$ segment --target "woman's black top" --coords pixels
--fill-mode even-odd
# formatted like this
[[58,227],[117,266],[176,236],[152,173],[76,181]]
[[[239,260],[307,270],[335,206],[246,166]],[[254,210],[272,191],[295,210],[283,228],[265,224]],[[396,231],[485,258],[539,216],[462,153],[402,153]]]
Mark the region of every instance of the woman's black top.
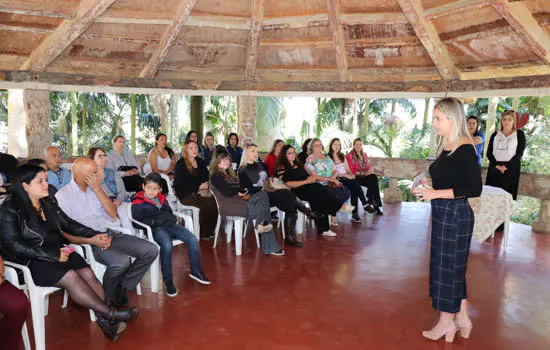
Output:
[[454,194],[455,198],[465,198],[478,197],[481,195],[482,187],[481,170],[479,165],[476,151],[473,145],[467,144],[459,146],[451,155],[451,151],[443,151],[432,164],[428,170],[432,179],[433,188],[437,190],[452,189]]
[[283,174],[282,175],[281,179],[285,182],[294,181],[302,181],[306,180],[309,176],[309,175],[305,169],[301,167],[296,167],[298,168],[290,168],[283,171],[285,172],[279,172],[279,175]]
[[189,172],[184,158],[180,158],[176,164],[175,169],[174,187],[177,198],[182,199],[198,192],[201,184],[209,180],[209,175],[206,162],[202,159],[198,157],[196,158],[197,168],[193,168]]
[[308,154],[307,153],[302,151],[303,152],[300,152],[297,156],[298,160],[303,164],[305,164],[306,160],[308,156]]
[[225,177],[222,173],[217,173],[212,175],[210,180],[213,187],[215,187],[222,195],[226,197],[230,197],[237,196],[240,190],[240,185],[237,179],[231,181],[232,179]]
[[264,182],[268,178],[267,167],[261,162],[256,162],[252,164],[248,164],[245,166],[240,168],[239,171],[240,186],[243,193],[245,188],[252,194],[256,193],[262,190]]

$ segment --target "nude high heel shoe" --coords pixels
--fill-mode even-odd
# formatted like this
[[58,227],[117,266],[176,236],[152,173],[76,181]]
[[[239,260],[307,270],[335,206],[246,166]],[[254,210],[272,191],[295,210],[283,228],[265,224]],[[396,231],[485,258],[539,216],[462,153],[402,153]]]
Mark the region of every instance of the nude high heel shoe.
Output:
[[448,331],[445,333],[438,334],[434,334],[430,331],[423,331],[422,334],[425,338],[435,341],[437,341],[443,337],[444,335],[445,337],[445,341],[448,343],[452,343],[454,340],[455,335],[458,330],[459,329],[455,328],[452,330]]
[[461,337],[465,339],[469,339],[473,326],[471,322],[462,325],[456,324],[457,330],[458,330]]

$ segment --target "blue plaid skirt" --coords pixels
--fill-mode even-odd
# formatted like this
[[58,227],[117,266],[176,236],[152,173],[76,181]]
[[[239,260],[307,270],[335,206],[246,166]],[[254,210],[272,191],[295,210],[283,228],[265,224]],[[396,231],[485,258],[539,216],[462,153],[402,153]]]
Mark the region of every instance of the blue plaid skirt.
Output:
[[461,301],[467,297],[466,280],[466,271],[467,263],[474,224],[474,215],[467,199],[436,199],[431,201],[432,217],[432,229],[430,255],[430,285],[429,290],[433,308],[439,311],[451,313],[456,313],[460,311]]

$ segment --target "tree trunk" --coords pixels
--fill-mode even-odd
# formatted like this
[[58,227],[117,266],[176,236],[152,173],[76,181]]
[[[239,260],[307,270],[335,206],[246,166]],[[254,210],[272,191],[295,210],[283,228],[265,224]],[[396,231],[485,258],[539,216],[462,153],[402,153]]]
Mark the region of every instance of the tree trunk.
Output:
[[[486,140],[489,140],[490,136],[495,132],[496,126],[496,122],[497,108],[500,100],[497,96],[489,99],[488,110],[488,118],[486,128]],[[484,157],[483,161],[486,162],[487,160],[487,147],[489,142],[487,141],[484,145]]]
[[11,89],[8,92],[8,152],[16,157],[27,157],[28,153],[28,147],[26,137],[26,121],[25,110],[23,100],[23,90]]
[[50,127],[51,104],[50,103],[49,91],[43,90],[23,90],[23,103],[24,107],[25,123],[18,125],[21,129],[25,130],[26,142],[28,151],[26,156],[30,158],[43,158],[43,153],[44,149],[52,144],[52,133]]
[[77,156],[78,154],[78,100],[78,96],[76,92],[72,92],[71,95],[71,153],[69,153],[73,156]]
[[426,98],[425,101],[425,106],[423,122],[422,126],[425,127],[427,124],[428,126],[428,122],[430,107],[430,98]]
[[136,94],[132,94],[131,97],[131,116],[130,114],[131,119],[130,123],[131,131],[130,142],[132,153],[135,155],[137,151],[136,148],[136,129],[137,125],[136,110],[136,101],[137,97]]
[[361,124],[359,130],[359,137],[365,139],[368,133],[369,119],[370,103],[371,99],[364,99],[365,103],[362,120],[360,122]]
[[190,111],[191,129],[197,132],[199,142],[203,141],[204,125],[203,115],[204,113],[203,109],[204,107],[203,100],[203,96],[190,96]]
[[83,153],[86,154],[88,149],[87,138],[87,124],[86,126],[87,120],[87,110],[85,105],[83,105],[82,108],[82,119],[81,117],[82,125],[82,145]]
[[519,97],[515,96],[517,97],[513,97],[512,109],[517,112],[518,112],[519,106]]
[[391,115],[392,117],[395,113],[396,109],[396,103],[397,103],[396,99],[392,99],[391,112],[390,116]]
[[354,100],[352,106],[352,135],[354,139],[357,137],[359,131],[358,118],[358,113],[357,102],[358,101]]
[[257,115],[257,97],[253,96],[237,96],[237,103],[238,119],[237,117],[238,133],[239,139],[242,140],[247,137],[252,138],[253,142],[257,142],[257,127],[256,123]]

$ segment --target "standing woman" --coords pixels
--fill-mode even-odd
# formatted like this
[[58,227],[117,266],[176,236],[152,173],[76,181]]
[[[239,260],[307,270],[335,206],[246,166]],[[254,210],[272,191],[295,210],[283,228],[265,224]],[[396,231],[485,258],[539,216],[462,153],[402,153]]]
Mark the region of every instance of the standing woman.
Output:
[[270,177],[275,177],[276,175],[276,166],[277,160],[282,149],[284,145],[284,141],[280,139],[276,139],[278,140],[275,140],[272,146],[271,150],[264,160],[264,164],[267,166],[267,170]]
[[468,119],[468,130],[470,135],[474,142],[475,148],[478,155],[478,162],[481,167],[481,161],[483,157],[482,153],[485,140],[485,134],[479,130],[479,120],[477,116],[469,116]]
[[428,181],[423,180],[422,185],[413,189],[413,193],[421,200],[430,200],[432,211],[432,229],[430,255],[430,274],[429,293],[432,298],[432,307],[440,312],[439,322],[429,331],[424,331],[421,335],[432,340],[437,340],[444,336],[447,342],[452,342],[457,331],[465,338],[469,337],[472,327],[467,308],[466,269],[474,224],[474,215],[467,198],[479,197],[482,189],[481,172],[478,162],[476,151],[468,130],[462,102],[454,98],[444,98],[435,105],[434,112],[433,126],[444,140],[440,153],[429,169],[433,187],[429,186]]
[[172,176],[176,163],[176,158],[174,153],[171,148],[167,146],[167,135],[161,133],[156,136],[155,141],[155,146],[150,152],[148,158],[149,163],[151,167],[152,172],[169,175]]
[[313,212],[310,216],[314,219],[319,234],[325,236],[333,237],[337,234],[330,230],[329,215],[335,216],[342,205],[327,187],[317,182],[316,177],[310,176],[304,168],[302,163],[297,159],[295,149],[289,145],[285,145],[282,150],[278,160],[277,167],[278,175],[287,186],[302,200],[309,202]]
[[[334,166],[334,162],[323,153],[323,145],[320,139],[314,138],[309,144],[309,154],[310,154],[306,160],[305,168],[308,173],[316,178],[318,182],[328,187],[332,194],[339,200],[342,205],[342,210],[346,212],[353,212],[354,207],[347,204],[346,202],[350,197],[350,192],[337,178],[337,172]],[[332,223],[333,227],[338,225],[336,216],[332,216]]]
[[351,205],[355,207],[352,213],[352,221],[361,223],[361,220],[358,214],[358,199],[360,199],[365,211],[371,214],[375,212],[374,208],[367,200],[364,194],[361,186],[352,172],[348,164],[344,155],[341,151],[341,142],[337,137],[331,140],[329,147],[329,156],[334,162],[338,180],[351,192]]
[[[519,181],[521,170],[521,161],[526,145],[526,140],[524,132],[516,129],[516,124],[515,111],[508,110],[502,113],[500,130],[492,134],[487,149],[487,157],[489,160],[489,164],[486,181],[486,185],[502,188],[513,196],[514,201],[517,199]],[[501,224],[497,231],[503,231],[505,225]]]
[[228,137],[227,146],[227,150],[229,153],[231,157],[232,161],[232,163],[237,165],[241,163],[241,159],[243,151],[243,149],[242,148],[238,146],[239,140],[238,135],[235,133],[230,133]]
[[217,221],[217,209],[215,199],[210,195],[209,188],[209,175],[207,166],[204,160],[198,157],[198,148],[197,143],[191,140],[184,141],[183,156],[176,164],[174,184],[176,195],[181,204],[200,208],[199,218],[200,230],[200,235],[202,239],[210,239],[214,237],[214,231]]
[[353,148],[346,156],[349,167],[361,185],[367,187],[367,194],[366,196],[369,202],[374,208],[378,216],[379,215],[383,215],[382,206],[378,181],[378,178],[369,164],[367,155],[363,150],[362,138],[356,138],[353,143]]
[[112,142],[113,146],[113,150],[108,155],[108,160],[107,167],[116,171],[118,171],[124,182],[125,188],[128,192],[136,192],[140,190],[143,180],[139,174],[139,166],[135,158],[132,153],[124,149],[125,143],[125,138],[120,135],[114,137]]

